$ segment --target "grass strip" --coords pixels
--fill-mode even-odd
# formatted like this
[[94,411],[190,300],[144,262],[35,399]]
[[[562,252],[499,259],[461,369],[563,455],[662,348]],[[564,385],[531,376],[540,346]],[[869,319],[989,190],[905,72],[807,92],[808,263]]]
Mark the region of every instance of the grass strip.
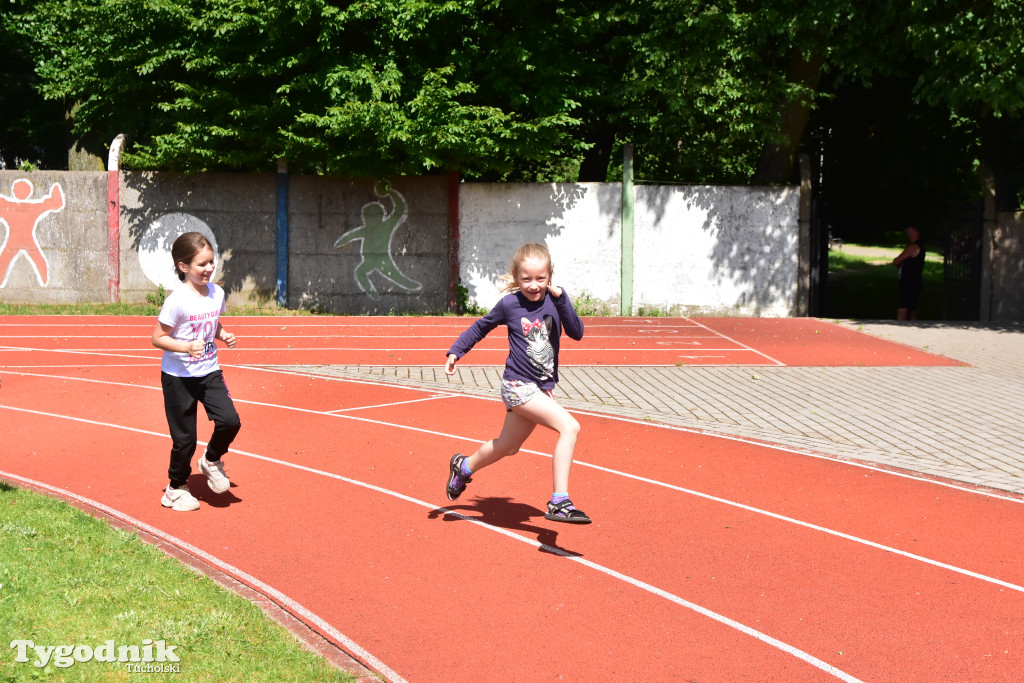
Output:
[[[135,533],[115,528],[59,500],[0,482],[0,680],[120,681],[155,675],[193,681],[351,681],[355,680],[305,648],[291,633],[265,615],[258,607],[140,540]],[[156,658],[159,640],[181,661],[150,662],[148,666],[165,668],[133,673],[129,663],[97,661],[98,654],[87,661],[84,647],[65,655],[57,666],[59,650],[52,653],[46,665],[32,648],[24,645],[29,662],[16,662],[15,640],[31,640],[36,646],[87,646],[95,652],[108,641],[114,641],[113,657],[119,646],[136,646],[144,658],[147,644]]]
[[[842,249],[832,249],[828,256],[828,279],[825,295],[825,317],[846,319],[895,320],[898,300],[897,268],[890,263],[903,248],[882,249],[846,243]],[[917,310],[919,320],[943,320],[943,259],[941,254],[929,251],[926,255],[922,278],[923,287]],[[857,254],[858,246],[870,252]]]

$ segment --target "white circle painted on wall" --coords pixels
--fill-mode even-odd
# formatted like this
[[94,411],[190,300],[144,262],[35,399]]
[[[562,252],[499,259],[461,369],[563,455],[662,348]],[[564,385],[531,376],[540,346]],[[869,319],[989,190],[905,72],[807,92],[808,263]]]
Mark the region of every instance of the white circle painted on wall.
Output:
[[162,285],[169,292],[181,284],[175,275],[171,252],[172,245],[177,237],[187,232],[198,232],[204,235],[211,243],[217,268],[212,279],[216,282],[220,269],[220,263],[218,245],[211,229],[201,220],[189,214],[181,213],[171,213],[159,217],[151,222],[140,240],[138,253],[140,265],[146,277],[156,286]]

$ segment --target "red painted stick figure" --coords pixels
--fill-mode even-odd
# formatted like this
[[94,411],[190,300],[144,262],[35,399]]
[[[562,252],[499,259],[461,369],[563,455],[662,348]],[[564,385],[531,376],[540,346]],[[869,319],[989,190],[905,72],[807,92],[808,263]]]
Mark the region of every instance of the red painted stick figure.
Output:
[[24,254],[33,267],[40,285],[46,286],[48,279],[47,261],[39,246],[35,236],[35,231],[42,217],[52,212],[58,212],[64,208],[64,197],[59,184],[54,184],[46,197],[36,200],[29,200],[33,190],[33,184],[28,179],[18,179],[13,182],[11,187],[14,200],[0,195],[0,222],[6,226],[7,234],[4,243],[0,244],[0,271],[3,275],[0,288],[5,287],[11,270],[11,265],[18,255]]

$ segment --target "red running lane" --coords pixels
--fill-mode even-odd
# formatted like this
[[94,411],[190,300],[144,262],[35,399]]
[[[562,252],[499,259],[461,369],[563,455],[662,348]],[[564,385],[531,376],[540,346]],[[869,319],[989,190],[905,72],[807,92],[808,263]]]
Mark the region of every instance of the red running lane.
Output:
[[[956,361],[850,330],[815,318],[585,318],[586,336],[580,343],[564,338],[560,356],[561,365],[634,365],[899,366],[963,365]],[[224,317],[224,325],[240,336],[239,346],[223,355],[225,363],[277,365],[442,365],[447,348],[474,319],[446,317]],[[8,316],[0,318],[0,367],[60,362],[62,356],[80,356],[82,363],[113,363],[112,358],[159,358],[159,353],[148,343],[153,321],[147,318],[32,316]],[[462,366],[503,364],[508,349],[503,330],[495,330],[461,361]],[[54,350],[56,357],[41,350]]]
[[[74,490],[185,540],[292,596],[409,680],[530,679],[620,680],[642,669],[645,678],[763,678],[766,670],[785,680],[827,680],[833,676],[791,653],[680,603],[686,600],[862,680],[1011,680],[1024,664],[1020,649],[1024,572],[1018,549],[1024,536],[1020,499],[974,493],[873,469],[676,429],[579,414],[583,430],[573,475],[574,499],[598,521],[587,528],[545,522],[540,509],[549,492],[551,435],[538,432],[521,454],[478,475],[461,501],[451,504],[441,494],[448,456],[495,434],[503,414],[498,402],[395,387],[232,368],[227,377],[244,423],[236,448],[226,461],[235,486],[227,496],[211,495],[197,475],[189,482],[205,507],[195,514],[172,513],[159,507],[168,447],[154,368],[89,368],[90,383],[75,379],[71,370],[38,371],[65,378],[4,373],[1,415],[10,446],[0,457],[0,470]],[[472,657],[453,656],[453,634],[468,642]],[[135,457],[132,469],[100,467],[95,463]],[[568,624],[574,638],[554,638]],[[484,523],[473,525],[445,508]]]

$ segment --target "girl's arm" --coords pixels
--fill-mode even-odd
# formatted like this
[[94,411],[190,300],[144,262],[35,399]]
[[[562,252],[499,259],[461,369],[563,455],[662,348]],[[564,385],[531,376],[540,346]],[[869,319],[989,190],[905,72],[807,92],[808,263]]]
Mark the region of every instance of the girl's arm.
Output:
[[154,346],[165,351],[180,353],[187,353],[191,356],[197,358],[203,355],[206,346],[202,340],[194,340],[189,342],[178,340],[171,336],[172,327],[157,321],[152,332],[151,341]]
[[584,332],[583,322],[575,310],[568,295],[562,288],[553,285],[548,288],[549,293],[551,294],[559,314],[563,329],[568,336],[577,341],[582,339]]
[[218,320],[218,328],[215,337],[223,341],[230,348],[234,348],[237,341],[236,336],[223,328]]
[[505,316],[502,298],[487,315],[477,320],[466,330],[460,336],[448,351],[445,367],[445,372],[450,375],[454,374],[455,363],[470,350],[492,330],[504,321]]

